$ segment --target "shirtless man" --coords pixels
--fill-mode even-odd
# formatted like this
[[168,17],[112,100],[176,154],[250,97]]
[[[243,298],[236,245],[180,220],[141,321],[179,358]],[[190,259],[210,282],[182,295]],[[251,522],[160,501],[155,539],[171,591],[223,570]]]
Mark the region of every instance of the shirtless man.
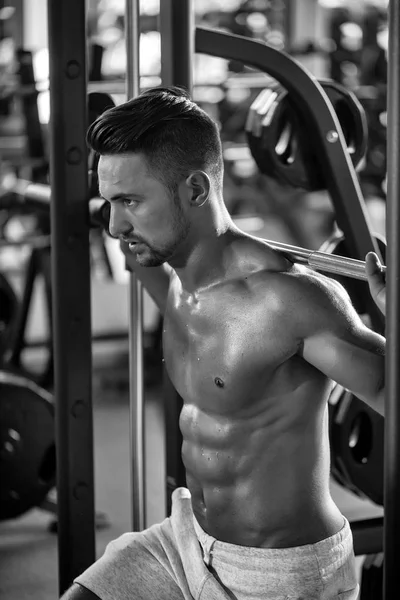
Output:
[[[358,591],[350,526],[330,496],[329,479],[330,464],[327,403],[334,381],[349,389],[379,412],[383,412],[384,338],[364,326],[343,288],[333,280],[287,260],[263,241],[237,229],[225,206],[222,194],[223,164],[218,126],[178,88],[157,88],[103,114],[88,131],[88,144],[100,154],[98,170],[100,194],[110,203],[109,234],[120,239],[128,264],[155,300],[164,318],[163,345],[166,370],[184,404],[180,417],[187,486],[173,492],[171,517],[141,532],[128,533],[109,544],[103,556],[77,579],[63,600],[234,599],[356,599]],[[373,290],[381,285],[373,253],[367,260]]]

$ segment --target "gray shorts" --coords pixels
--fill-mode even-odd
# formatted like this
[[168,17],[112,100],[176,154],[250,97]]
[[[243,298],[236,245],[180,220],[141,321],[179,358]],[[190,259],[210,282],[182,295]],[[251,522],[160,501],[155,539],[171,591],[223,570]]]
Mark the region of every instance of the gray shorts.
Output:
[[103,556],[75,580],[96,594],[103,600],[261,600],[329,600],[356,600],[359,589],[356,573],[351,530],[345,517],[343,529],[331,537],[314,544],[284,549],[270,549],[241,546],[222,542],[204,532],[193,515],[190,496],[186,488],[179,488],[173,493],[171,517],[141,532],[126,533],[108,545]]

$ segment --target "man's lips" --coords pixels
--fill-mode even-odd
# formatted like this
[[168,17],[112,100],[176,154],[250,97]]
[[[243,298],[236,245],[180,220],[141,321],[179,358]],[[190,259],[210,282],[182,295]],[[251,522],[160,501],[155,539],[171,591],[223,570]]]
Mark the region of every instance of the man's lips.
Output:
[[130,245],[140,243],[140,240],[135,239],[131,238],[127,239],[125,238],[121,238],[123,242],[124,242]]

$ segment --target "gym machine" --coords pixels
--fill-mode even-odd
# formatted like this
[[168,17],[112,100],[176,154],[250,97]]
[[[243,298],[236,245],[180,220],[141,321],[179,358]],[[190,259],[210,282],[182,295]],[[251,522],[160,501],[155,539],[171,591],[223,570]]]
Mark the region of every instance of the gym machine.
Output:
[[[91,388],[90,315],[88,254],[88,201],[87,162],[84,150],[86,102],[84,11],[79,0],[61,0],[56,10],[49,6],[52,107],[52,138],[58,142],[52,146],[52,276],[56,293],[53,298],[56,394],[58,399],[56,449],[60,524],[59,531],[60,592],[64,591],[76,575],[94,561],[94,523]],[[163,79],[163,84],[179,84],[191,89],[191,50],[239,61],[273,75],[295,100],[310,133],[310,141],[318,150],[321,170],[334,203],[338,222],[344,234],[352,257],[362,259],[369,250],[380,251],[368,225],[364,203],[339,121],[321,85],[291,58],[261,43],[220,32],[193,28],[193,7],[189,1],[162,2],[161,27],[163,43],[170,44],[169,61],[170,74]],[[394,85],[389,105],[393,126],[388,130],[396,135],[390,145],[388,221],[392,227],[389,238],[388,289],[390,300],[387,329],[389,350],[387,415],[390,415],[390,433],[386,433],[385,512],[384,550],[392,557],[384,564],[386,597],[397,587],[396,563],[399,557],[394,541],[398,532],[397,517],[394,510],[399,493],[398,450],[399,413],[395,401],[399,388],[399,378],[397,374],[399,327],[396,317],[398,313],[398,209],[395,205],[398,197],[398,152],[395,142],[399,133],[397,116],[399,51],[396,47],[400,23],[398,6],[391,2],[391,38],[394,45],[391,55],[398,62],[391,72]],[[143,474],[143,406],[141,377],[142,367],[139,346],[142,327],[139,283],[131,276],[132,313],[131,372],[135,387],[131,394],[131,411],[133,428],[132,461],[134,488],[133,529],[139,528],[144,515]],[[382,520],[352,524],[356,553],[377,552],[382,549]],[[167,472],[170,489],[181,484],[180,446],[177,436],[167,449]],[[171,404],[176,429],[180,399],[171,388],[167,404]],[[367,310],[378,328],[383,325],[374,305],[366,300]],[[135,15],[126,31],[131,35],[138,22],[138,7],[134,6]]]

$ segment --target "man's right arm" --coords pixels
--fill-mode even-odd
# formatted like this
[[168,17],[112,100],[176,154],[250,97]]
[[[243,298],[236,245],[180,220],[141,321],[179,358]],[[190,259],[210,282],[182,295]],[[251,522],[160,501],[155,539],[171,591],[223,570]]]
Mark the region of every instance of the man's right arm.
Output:
[[158,267],[143,267],[138,263],[129,249],[129,245],[125,242],[120,242],[121,249],[124,254],[126,261],[126,265],[129,270],[133,272],[142,283],[144,287],[156,304],[162,315],[164,315],[169,290],[170,278],[173,269],[166,263]]

